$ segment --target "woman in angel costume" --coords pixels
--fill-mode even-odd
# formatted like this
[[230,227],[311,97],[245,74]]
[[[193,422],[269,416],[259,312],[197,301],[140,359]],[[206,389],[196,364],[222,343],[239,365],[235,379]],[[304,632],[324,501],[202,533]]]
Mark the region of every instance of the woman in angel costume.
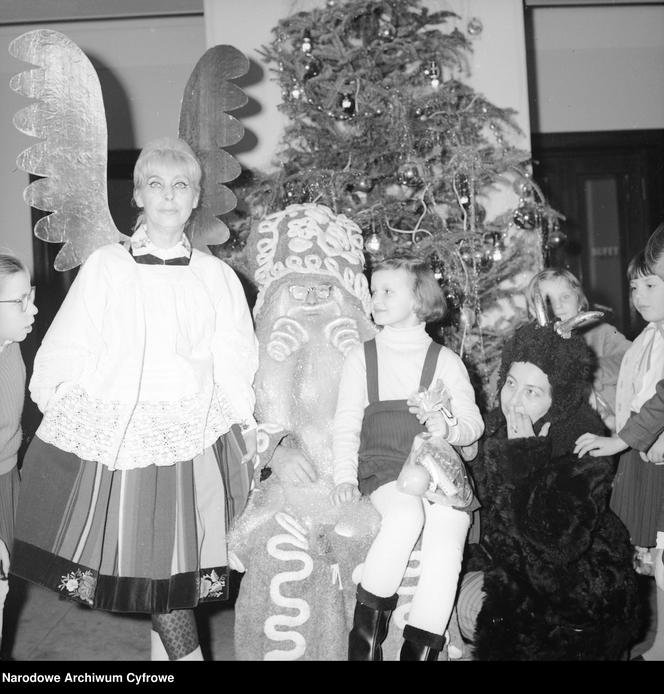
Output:
[[[194,248],[184,230],[201,197],[201,164],[189,145],[179,138],[162,138],[145,145],[134,168],[134,199],[141,212],[132,238],[122,243],[109,215],[104,189],[90,184],[105,182],[105,124],[97,80],[80,50],[59,33],[38,31],[21,36],[12,45],[14,55],[46,68],[18,75],[11,84],[17,91],[43,99],[16,120],[26,132],[55,137],[22,153],[21,168],[48,175],[29,188],[26,198],[38,208],[53,210],[40,229],[44,239],[66,241],[63,263],[77,257],[84,261],[36,356],[29,392],[44,415],[24,460],[22,488],[18,506],[12,573],[91,607],[117,612],[152,614],[152,659],[202,660],[193,609],[199,602],[226,599],[228,570],[225,531],[228,520],[228,472],[232,466],[249,461],[255,451],[254,395],[252,383],[257,365],[257,345],[250,314],[239,279],[227,264]],[[53,87],[62,66],[73,72],[67,88],[87,74],[88,130],[77,137],[66,128],[81,125],[79,102]],[[76,230],[88,245],[82,253]],[[65,164],[71,181],[62,181]],[[84,139],[82,151],[71,152]]]

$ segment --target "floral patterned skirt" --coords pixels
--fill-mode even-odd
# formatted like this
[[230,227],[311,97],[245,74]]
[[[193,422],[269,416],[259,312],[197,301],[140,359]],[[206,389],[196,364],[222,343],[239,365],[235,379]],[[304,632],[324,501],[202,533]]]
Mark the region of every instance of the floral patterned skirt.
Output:
[[229,446],[224,445],[225,436],[194,459],[172,465],[113,471],[98,463],[84,460],[44,442],[35,435],[24,460],[16,523],[11,573],[95,608],[117,612],[160,613],[193,607],[202,601],[226,600],[228,596],[228,572],[225,533],[228,520],[224,480],[228,478],[228,460]]

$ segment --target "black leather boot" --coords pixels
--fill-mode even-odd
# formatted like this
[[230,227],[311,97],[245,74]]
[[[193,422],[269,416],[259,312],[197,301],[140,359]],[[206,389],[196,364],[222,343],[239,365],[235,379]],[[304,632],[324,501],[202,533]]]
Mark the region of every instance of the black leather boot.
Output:
[[348,661],[383,661],[381,644],[387,636],[389,619],[397,604],[398,594],[385,598],[374,595],[358,585],[356,597],[356,604],[354,614],[353,627],[349,634],[348,645]]
[[414,627],[410,625],[406,625],[403,632],[404,640],[400,653],[400,661],[436,661],[440,652],[444,645],[444,636],[436,634]]

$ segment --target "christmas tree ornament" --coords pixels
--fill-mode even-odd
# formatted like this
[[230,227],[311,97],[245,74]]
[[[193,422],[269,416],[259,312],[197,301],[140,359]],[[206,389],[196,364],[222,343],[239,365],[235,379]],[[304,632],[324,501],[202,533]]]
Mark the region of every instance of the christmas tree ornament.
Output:
[[483,30],[483,24],[481,20],[477,17],[472,17],[468,23],[467,28],[468,33],[472,36],[477,36],[481,34]]
[[307,54],[312,51],[313,45],[310,33],[306,30],[303,35],[301,44],[300,48],[301,52]]
[[533,194],[533,187],[531,182],[524,176],[520,176],[515,179],[513,184],[513,188],[514,192],[518,194],[520,198],[527,198]]
[[299,85],[295,84],[291,89],[290,91],[290,95],[291,99],[298,100],[303,96],[303,91],[301,87]]
[[371,253],[378,253],[381,249],[381,241],[380,236],[375,232],[373,232],[365,239],[364,246],[367,251]]
[[514,224],[521,229],[526,230],[534,230],[539,225],[539,214],[536,205],[528,201],[523,201],[515,211],[513,217]]
[[476,322],[476,315],[475,311],[468,307],[463,307],[460,312],[459,319],[461,324],[468,327],[473,327]]
[[454,178],[455,187],[458,203],[463,209],[467,211],[470,205],[471,199],[471,193],[469,180],[466,174],[462,173],[457,173]]
[[473,256],[472,249],[469,243],[463,240],[459,245],[459,255],[462,261],[466,264],[472,263]]
[[355,116],[355,100],[352,94],[346,92],[339,95],[338,105],[343,115],[344,116],[349,118]]
[[406,161],[398,167],[397,174],[397,179],[400,184],[412,187],[419,187],[423,182],[419,167],[417,163],[413,161]]
[[567,235],[563,232],[556,226],[554,228],[548,235],[546,246],[551,249],[558,248],[565,244],[567,240]]
[[390,22],[385,22],[380,25],[378,32],[378,37],[380,41],[387,42],[392,41],[396,35],[396,29],[394,25]]
[[434,60],[430,60],[423,64],[422,69],[423,74],[429,79],[432,87],[437,88],[440,84],[441,71],[438,63]]
[[464,296],[462,291],[458,284],[454,283],[451,283],[443,288],[444,297],[449,310],[457,310],[463,304]]
[[309,54],[303,63],[303,78],[308,79],[317,76],[320,72],[322,68],[322,62],[318,58],[314,56]]
[[358,190],[364,192],[369,192],[374,186],[374,181],[368,176],[362,176],[361,178],[357,179],[355,183],[354,182],[354,187]]
[[337,4],[336,0],[327,0],[326,4],[328,8],[334,8]]

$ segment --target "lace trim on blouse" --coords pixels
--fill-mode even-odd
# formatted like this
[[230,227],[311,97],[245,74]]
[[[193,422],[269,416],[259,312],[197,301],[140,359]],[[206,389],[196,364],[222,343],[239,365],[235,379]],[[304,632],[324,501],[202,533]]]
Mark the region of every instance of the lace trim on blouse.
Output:
[[[216,441],[237,419],[230,404],[217,385],[211,397],[200,394],[174,401],[138,402],[134,408],[128,403],[91,398],[80,386],[75,386],[61,398],[47,411],[37,432],[40,439],[85,460],[98,461],[112,469],[129,469],[146,467],[150,465],[164,466],[191,459]],[[122,437],[122,430],[128,420],[126,431]]]

